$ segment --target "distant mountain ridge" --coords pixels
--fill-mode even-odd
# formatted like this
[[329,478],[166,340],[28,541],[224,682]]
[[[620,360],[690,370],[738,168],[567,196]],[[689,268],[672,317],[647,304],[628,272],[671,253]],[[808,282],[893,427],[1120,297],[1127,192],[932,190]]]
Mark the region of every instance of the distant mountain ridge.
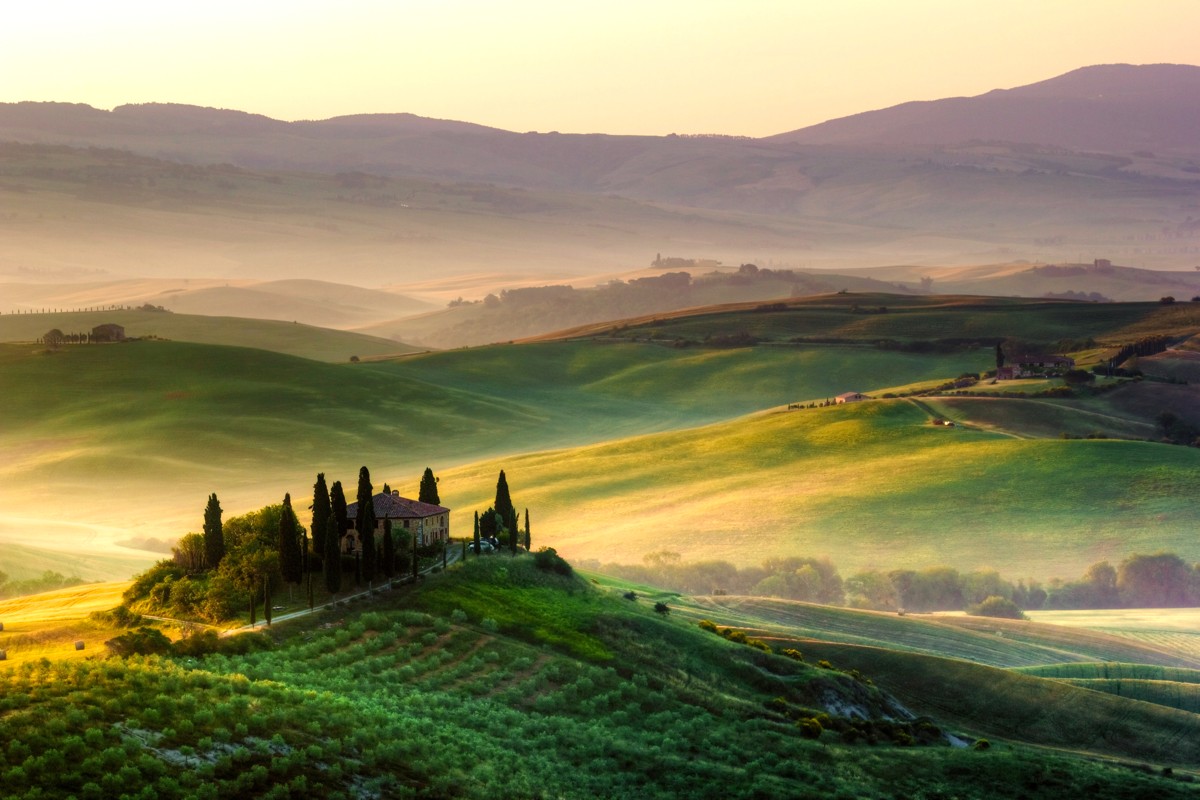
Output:
[[769,141],[811,145],[926,145],[953,144],[976,140],[993,140],[1028,143],[1082,150],[1125,153],[1140,150],[1200,153],[1200,67],[1174,64],[1139,65],[1116,64],[1085,67],[1048,80],[1007,90],[997,89],[978,96],[909,103],[853,115],[770,137]]

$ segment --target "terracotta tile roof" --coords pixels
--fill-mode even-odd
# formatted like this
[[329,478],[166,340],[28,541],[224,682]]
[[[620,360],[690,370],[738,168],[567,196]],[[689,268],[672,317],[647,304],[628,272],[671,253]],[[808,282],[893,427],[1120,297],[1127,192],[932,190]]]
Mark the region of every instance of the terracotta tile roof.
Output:
[[[451,510],[441,506],[408,499],[395,494],[387,494],[379,493],[372,498],[376,519],[421,519],[447,513]],[[347,506],[347,515],[350,520],[357,517],[358,503],[354,502]]]

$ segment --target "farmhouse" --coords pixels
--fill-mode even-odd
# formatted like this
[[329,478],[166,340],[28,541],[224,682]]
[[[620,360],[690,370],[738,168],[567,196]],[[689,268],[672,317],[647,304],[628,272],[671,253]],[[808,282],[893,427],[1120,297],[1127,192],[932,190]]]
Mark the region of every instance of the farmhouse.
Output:
[[[417,545],[421,546],[449,540],[449,509],[441,506],[401,497],[397,490],[389,494],[381,493],[374,496],[372,500],[376,522],[375,530],[379,536],[383,533],[385,520],[391,520],[393,530],[402,529],[415,536]],[[342,552],[353,552],[359,549],[358,532],[353,529],[353,520],[357,517],[358,505],[357,501],[348,505],[347,516],[350,521],[350,528],[342,534]]]
[[125,340],[125,330],[123,326],[112,323],[107,323],[96,326],[92,329],[91,336],[91,342],[118,342]]
[[855,392],[847,392],[836,396],[835,400],[837,404],[841,404],[854,402],[858,402],[870,399],[869,397],[861,393]]
[[997,368],[996,380],[1009,380],[1028,377],[1036,377],[1055,374],[1071,369],[1075,366],[1074,360],[1065,356],[1040,354],[1025,354],[1011,358],[1012,364]]

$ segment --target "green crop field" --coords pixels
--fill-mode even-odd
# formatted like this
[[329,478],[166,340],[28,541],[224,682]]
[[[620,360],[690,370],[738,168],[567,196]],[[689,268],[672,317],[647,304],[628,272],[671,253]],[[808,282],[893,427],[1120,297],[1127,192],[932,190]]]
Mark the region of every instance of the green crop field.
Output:
[[[648,602],[631,602],[580,577],[562,577],[534,569],[531,558],[495,556],[467,562],[422,584],[276,626],[267,636],[248,634],[214,644],[218,652],[93,660],[33,660],[0,670],[0,708],[10,740],[0,753],[6,797],[59,795],[255,796],[277,786],[275,794],[373,796],[731,798],[807,796],[872,799],[926,796],[932,791],[961,798],[1191,797],[1190,787],[1178,780],[1200,764],[1198,716],[1013,673],[912,654],[872,657],[878,674],[857,677],[815,664],[815,650],[804,663],[705,633],[683,616],[656,614]],[[974,693],[972,702],[912,725],[880,718],[897,707],[877,686],[914,684],[942,680],[931,706]],[[952,747],[942,731],[967,739],[986,731],[994,740],[987,751]],[[804,736],[796,722],[827,709],[815,740]],[[1002,688],[1014,690],[1015,703],[1003,709],[986,706]],[[865,714],[874,721],[851,726],[848,714]],[[1122,766],[1132,760],[1151,763],[1145,772]],[[1029,745],[1079,750],[1085,758]],[[844,645],[839,660],[834,666],[853,666]],[[1160,773],[1158,766],[1175,766],[1179,776]],[[1094,724],[1101,713],[1110,715],[1106,728]],[[927,736],[919,747],[909,731]]]

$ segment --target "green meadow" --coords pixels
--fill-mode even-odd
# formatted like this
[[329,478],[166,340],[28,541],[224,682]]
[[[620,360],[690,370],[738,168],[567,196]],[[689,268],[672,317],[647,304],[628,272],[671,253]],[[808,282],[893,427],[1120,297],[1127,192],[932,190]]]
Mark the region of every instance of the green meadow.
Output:
[[[656,614],[650,597],[627,601],[619,583],[537,571],[528,557],[492,556],[468,561],[421,583],[278,625],[268,632],[184,645],[160,655],[102,659],[28,660],[0,666],[0,704],[11,743],[0,751],[0,770],[8,797],[113,796],[131,792],[167,798],[275,795],[334,796],[747,798],[772,797],[896,798],[1192,797],[1191,775],[1200,765],[1200,716],[961,660],[802,639],[776,629],[764,651],[702,630],[688,612],[689,598],[667,598],[674,611]],[[803,650],[803,662],[781,654],[788,646]],[[963,747],[981,737],[988,737],[988,747]],[[738,626],[756,623],[743,612]]]

